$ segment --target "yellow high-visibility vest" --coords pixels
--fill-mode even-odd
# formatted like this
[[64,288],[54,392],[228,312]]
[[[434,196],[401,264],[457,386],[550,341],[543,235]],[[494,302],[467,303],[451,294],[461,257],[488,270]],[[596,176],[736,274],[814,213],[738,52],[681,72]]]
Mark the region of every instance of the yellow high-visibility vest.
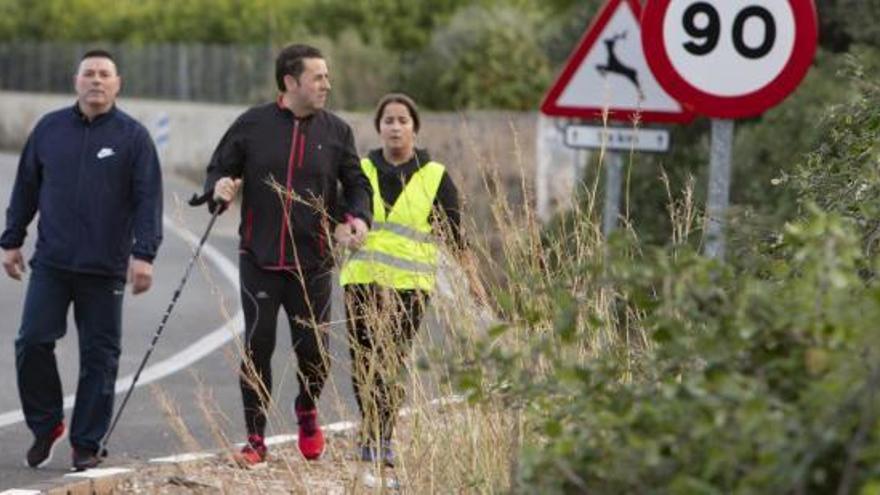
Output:
[[397,289],[415,289],[430,291],[434,288],[438,251],[431,235],[432,227],[429,220],[433,205],[445,168],[442,164],[431,161],[415,172],[404,188],[387,215],[379,187],[377,167],[367,158],[363,158],[360,163],[373,188],[373,224],[367,235],[365,244],[348,258],[341,269],[340,280],[342,285],[375,283],[382,286]]

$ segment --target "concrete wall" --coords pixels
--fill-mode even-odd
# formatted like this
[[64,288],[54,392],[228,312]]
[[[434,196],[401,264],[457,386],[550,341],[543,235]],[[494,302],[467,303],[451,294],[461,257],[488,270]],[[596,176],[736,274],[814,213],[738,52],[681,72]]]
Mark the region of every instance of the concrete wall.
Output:
[[[445,164],[462,192],[469,210],[481,225],[488,221],[489,212],[484,174],[498,179],[488,187],[494,190],[499,187],[506,189],[511,206],[520,207],[527,198],[532,207],[536,194],[540,218],[545,219],[569,204],[573,185],[578,179],[577,163],[583,164],[583,157],[561,145],[558,131],[548,119],[541,124],[543,138],[538,139],[538,113],[481,111],[465,113],[424,113],[417,146],[428,148],[435,159]],[[174,101],[121,99],[118,106],[142,122],[156,136],[160,119],[167,116],[168,143],[159,147],[163,165],[166,170],[184,175],[198,182],[203,179],[205,168],[213,150],[228,127],[246,107],[240,106],[186,103]],[[20,151],[34,123],[46,112],[74,104],[74,95],[37,94],[0,91],[0,149]],[[360,154],[380,145],[373,126],[371,114],[342,112],[341,116],[352,125]],[[534,185],[537,172],[541,174],[537,192]],[[540,167],[535,164],[539,151],[542,157]],[[527,196],[521,191],[524,183],[529,192]]]
[[[425,113],[422,117],[422,130],[418,138],[418,145],[429,149],[434,158],[446,164],[452,174],[462,185],[473,184],[462,188],[472,194],[478,193],[477,186],[481,186],[480,170],[497,167],[501,180],[508,185],[518,185],[523,176],[531,184],[534,172],[536,114],[509,112],[475,112],[466,114],[444,113]],[[157,123],[163,115],[168,117],[169,142],[160,147],[163,165],[167,169],[200,180],[213,150],[228,127],[246,107],[238,106],[198,104],[156,100],[131,100],[120,98],[119,107],[136,117],[156,135]],[[58,95],[0,92],[0,149],[20,150],[35,122],[46,112],[74,104],[74,95]],[[340,113],[352,125],[360,153],[379,145],[370,114],[356,113]]]

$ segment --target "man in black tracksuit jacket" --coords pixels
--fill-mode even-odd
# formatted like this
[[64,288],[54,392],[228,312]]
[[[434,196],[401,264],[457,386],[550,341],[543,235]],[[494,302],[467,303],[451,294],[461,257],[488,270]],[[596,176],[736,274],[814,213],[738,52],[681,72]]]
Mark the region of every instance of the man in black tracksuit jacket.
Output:
[[151,137],[142,125],[114,106],[121,82],[115,65],[109,53],[96,49],[83,55],[75,80],[78,99],[76,105],[46,114],[34,128],[22,153],[0,243],[4,253],[3,267],[10,277],[19,281],[25,268],[22,248],[29,224],[39,211],[37,242],[19,332],[15,341],[17,380],[25,419],[36,438],[25,459],[31,468],[42,467],[50,461],[53,449],[66,433],[63,421],[63,395],[54,352],[55,342],[65,334],[69,306],[73,305],[79,341],[80,369],[70,431],[74,469],[94,468],[101,459],[96,455],[111,419],[120,351],[122,304],[127,271],[132,279],[134,295],[148,290],[152,280],[152,263],[162,239],[162,202],[161,169]]
[[[242,465],[264,462],[267,451],[264,441],[267,412],[272,386],[271,357],[275,348],[278,307],[285,308],[299,367],[299,393],[294,407],[299,425],[299,448],[306,458],[315,459],[323,452],[323,436],[317,420],[316,404],[328,373],[326,325],[329,319],[332,259],[328,241],[336,222],[345,218],[357,234],[357,242],[363,242],[371,216],[371,187],[360,167],[351,128],[338,117],[323,109],[330,87],[326,64],[319,50],[305,45],[292,45],[282,50],[276,61],[276,81],[281,94],[277,101],[249,109],[232,124],[218,145],[209,164],[205,188],[216,201],[230,202],[240,185],[243,189],[240,228],[240,267],[241,297],[245,318],[245,349],[240,378],[248,440],[237,458]],[[338,183],[342,184],[347,211],[339,211]]]

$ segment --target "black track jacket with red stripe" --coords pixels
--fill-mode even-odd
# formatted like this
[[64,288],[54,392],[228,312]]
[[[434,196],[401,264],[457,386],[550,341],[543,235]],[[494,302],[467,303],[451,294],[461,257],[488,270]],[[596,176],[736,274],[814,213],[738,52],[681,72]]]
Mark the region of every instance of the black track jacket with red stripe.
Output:
[[[240,250],[251,255],[262,268],[273,270],[289,270],[301,267],[304,271],[325,270],[332,266],[327,236],[332,233],[335,222],[347,214],[361,218],[370,225],[372,189],[360,166],[350,126],[331,112],[320,110],[307,118],[295,118],[290,110],[274,102],[247,109],[228,129],[215,150],[208,168],[205,191],[212,191],[217,180],[223,177],[243,178],[240,235]],[[338,183],[341,183],[346,211],[339,211]]]

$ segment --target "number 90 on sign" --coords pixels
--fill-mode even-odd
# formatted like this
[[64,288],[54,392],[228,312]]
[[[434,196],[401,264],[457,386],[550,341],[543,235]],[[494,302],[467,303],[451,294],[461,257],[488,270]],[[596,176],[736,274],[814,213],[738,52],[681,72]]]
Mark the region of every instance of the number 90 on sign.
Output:
[[779,102],[797,86],[810,66],[816,46],[818,28],[814,0],[652,0],[647,3],[642,17],[643,45],[647,60],[658,80],[670,94],[700,113],[713,117],[732,118],[756,115]]
[[728,97],[746,94],[759,90],[779,76],[793,52],[795,40],[795,24],[794,13],[789,2],[785,0],[767,1],[760,5],[748,2],[726,0],[718,2],[687,0],[672,0],[663,23],[664,41],[672,66],[695,87],[707,93]]

